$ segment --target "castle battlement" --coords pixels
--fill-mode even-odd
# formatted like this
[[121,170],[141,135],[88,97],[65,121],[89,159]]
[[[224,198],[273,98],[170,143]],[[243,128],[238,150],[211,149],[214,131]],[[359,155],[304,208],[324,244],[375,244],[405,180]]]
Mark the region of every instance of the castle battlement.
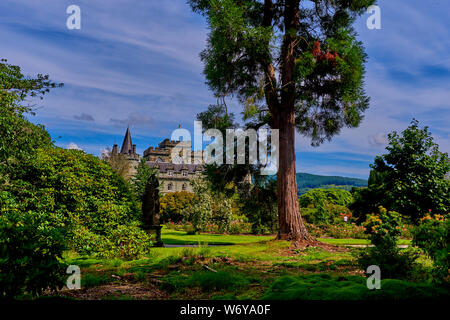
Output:
[[[164,189],[161,193],[167,193],[181,191],[193,192],[189,181],[199,178],[203,169],[204,150],[191,151],[191,141],[179,141],[171,140],[166,138],[158,144],[158,147],[151,146],[144,151],[143,156],[147,162],[148,166],[158,169],[158,178],[164,185]],[[132,145],[130,131],[128,127],[120,153],[118,151],[118,146],[114,144],[113,151],[114,154],[121,154],[129,160],[133,162],[133,172],[131,175],[135,174],[135,169],[140,158],[136,151],[136,145]],[[177,147],[180,153],[179,161],[172,162],[172,150]],[[184,151],[189,151],[191,155],[190,162],[184,164],[183,159]]]

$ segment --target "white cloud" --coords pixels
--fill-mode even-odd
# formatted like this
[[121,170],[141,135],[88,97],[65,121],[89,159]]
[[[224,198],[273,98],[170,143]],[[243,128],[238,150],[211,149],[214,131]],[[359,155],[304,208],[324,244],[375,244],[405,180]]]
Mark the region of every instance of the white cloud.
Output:
[[388,141],[387,136],[385,133],[379,133],[374,136],[369,136],[369,144],[373,146],[382,146],[386,145]]
[[70,150],[84,150],[82,149],[76,144],[72,142],[68,144],[67,149]]

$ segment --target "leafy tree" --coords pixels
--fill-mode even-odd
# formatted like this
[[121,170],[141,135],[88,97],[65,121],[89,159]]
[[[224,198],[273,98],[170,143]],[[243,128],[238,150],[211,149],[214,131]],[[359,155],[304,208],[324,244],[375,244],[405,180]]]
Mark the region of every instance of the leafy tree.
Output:
[[242,188],[241,188],[239,196],[241,204],[240,210],[248,219],[251,224],[252,232],[256,234],[265,233],[274,233],[278,228],[277,196],[276,194],[277,184],[275,179],[262,179],[265,177],[256,175],[254,179],[253,185],[246,185]]
[[450,249],[450,215],[448,214],[444,216],[428,214],[422,218],[420,223],[413,229],[413,244],[421,248],[430,256],[433,261],[434,268],[433,273],[433,280],[440,282],[449,277],[450,261],[450,257],[449,253]]
[[0,187],[9,184],[10,180],[14,179],[15,165],[20,162],[29,161],[34,155],[35,150],[39,147],[46,146],[50,146],[52,143],[49,135],[45,130],[43,126],[33,124],[26,119],[24,113],[33,114],[32,110],[32,106],[25,104],[28,98],[41,98],[52,88],[59,87],[63,84],[57,84],[50,81],[48,76],[39,75],[35,78],[27,78],[21,72],[20,67],[8,64],[5,59],[1,59],[0,62],[0,168]]
[[192,205],[194,194],[186,191],[179,192],[175,192],[169,193],[160,198],[160,204],[161,214],[160,218],[162,223],[170,221],[176,223],[182,222],[185,218],[183,214]]
[[[50,209],[54,200],[46,194],[36,192],[24,178],[36,157],[36,150],[41,147],[50,147],[52,143],[49,135],[42,126],[35,125],[26,120],[24,113],[32,113],[32,106],[25,104],[28,98],[40,98],[52,88],[61,86],[50,81],[48,76],[38,75],[34,78],[25,77],[21,72],[20,67],[8,64],[3,58],[0,62],[0,297],[6,297],[11,298],[24,293],[37,295],[47,288],[55,289],[59,287],[62,268],[60,259],[65,248],[64,238],[66,230],[63,225],[61,215]],[[21,197],[20,194],[27,194],[27,197]]]
[[361,251],[358,258],[358,262],[363,270],[367,270],[367,266],[376,265],[380,267],[384,278],[388,278],[407,277],[415,266],[415,261],[418,257],[418,253],[413,250],[402,250],[398,248],[398,240],[401,233],[402,223],[402,218],[400,214],[394,211],[389,211],[380,206],[378,214],[368,215],[367,219],[364,225],[371,241],[374,247],[368,247]]
[[233,200],[225,195],[224,193],[214,193],[212,204],[212,219],[218,227],[220,232],[228,232],[230,228],[232,220],[233,212]]
[[355,127],[360,123],[363,111],[368,107],[369,100],[363,91],[363,80],[365,55],[361,43],[357,41],[352,25],[358,15],[363,13],[376,0],[319,0],[311,2],[296,0],[275,1],[239,0],[188,0],[193,10],[207,16],[210,29],[206,49],[201,53],[208,85],[217,97],[224,97],[228,94],[235,94],[246,107],[246,117],[279,130],[280,142],[279,146],[278,195],[279,229],[278,238],[302,241],[312,241],[302,221],[298,206],[294,148],[295,128],[301,133],[312,138],[312,143],[316,145],[338,133],[344,126]]
[[434,214],[445,214],[449,211],[450,199],[450,182],[447,176],[450,170],[450,162],[447,153],[440,152],[437,145],[427,127],[421,129],[417,120],[413,120],[408,128],[403,131],[400,136],[396,131],[388,135],[389,143],[386,149],[388,153],[375,158],[369,184],[369,190],[383,205],[399,212],[416,222],[430,211]]
[[[258,172],[258,168],[256,166],[248,164],[248,160],[246,165],[226,164],[226,157],[227,152],[226,148],[226,144],[223,145],[223,164],[220,165],[215,163],[207,164],[204,165],[205,169],[203,173],[206,178],[210,183],[211,187],[214,192],[225,192],[228,197],[232,197],[235,191],[235,188],[229,188],[230,184],[238,188],[242,185],[242,182],[247,174],[254,174]],[[226,135],[226,130],[229,129],[237,128],[238,124],[234,122],[234,113],[226,113],[226,108],[224,104],[219,104],[215,105],[210,105],[207,110],[197,115],[197,120],[202,121],[203,130],[216,129],[220,131],[224,138]],[[246,141],[246,156],[248,159],[248,144]]]
[[328,202],[329,203],[343,206],[347,206],[351,204],[353,200],[351,193],[345,190],[339,189],[322,189],[318,188],[309,191],[305,194],[301,196],[299,200],[301,207],[306,207],[311,206],[318,207],[322,203]]
[[121,154],[113,154],[111,150],[107,149],[102,153],[101,157],[104,161],[112,167],[115,172],[125,179],[128,179],[131,168],[131,163],[132,162],[127,159],[127,155]]
[[302,195],[299,199],[300,208],[304,208],[303,215],[307,222],[317,224],[335,224],[344,221],[342,216],[346,215],[348,217],[352,215],[348,208],[348,206],[354,201],[351,193],[345,190],[339,189],[324,189],[316,188],[318,189],[313,189]]
[[[64,267],[61,261],[63,252],[66,248],[64,239],[65,235],[65,230],[62,217],[56,213],[46,210],[43,206],[33,211],[27,210],[22,199],[17,198],[5,191],[0,191],[0,297],[12,298],[24,293],[28,293],[33,296],[41,294],[46,289],[56,289],[62,287],[61,278],[64,274]],[[47,202],[45,198],[36,198],[35,201]]]
[[145,188],[149,179],[153,175],[157,175],[158,173],[157,169],[149,167],[146,162],[146,158],[142,158],[136,170],[136,174],[131,178],[131,186],[135,195],[137,199],[141,199],[145,192]]
[[193,190],[195,195],[193,199],[192,206],[190,206],[184,210],[183,209],[183,214],[192,224],[196,233],[200,231],[205,228],[207,222],[211,221],[212,215],[212,210],[213,202],[209,186],[207,182],[202,179],[196,179],[191,182]]

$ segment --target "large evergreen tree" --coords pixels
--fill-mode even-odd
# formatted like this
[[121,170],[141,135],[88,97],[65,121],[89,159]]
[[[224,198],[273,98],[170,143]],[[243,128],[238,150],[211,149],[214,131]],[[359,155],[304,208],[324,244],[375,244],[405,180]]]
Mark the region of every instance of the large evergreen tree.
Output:
[[369,101],[363,90],[363,81],[365,54],[361,43],[357,41],[352,25],[358,15],[362,14],[376,0],[263,0],[189,0],[192,9],[207,17],[210,29],[206,49],[200,54],[205,66],[204,72],[209,86],[216,96],[223,98],[229,94],[235,95],[246,107],[246,117],[255,119],[279,131],[278,192],[279,232],[277,238],[298,241],[312,241],[306,230],[299,212],[295,164],[295,128],[301,133],[312,138],[312,144],[317,145],[336,134],[345,126],[357,127],[362,119],[362,112],[368,107]]

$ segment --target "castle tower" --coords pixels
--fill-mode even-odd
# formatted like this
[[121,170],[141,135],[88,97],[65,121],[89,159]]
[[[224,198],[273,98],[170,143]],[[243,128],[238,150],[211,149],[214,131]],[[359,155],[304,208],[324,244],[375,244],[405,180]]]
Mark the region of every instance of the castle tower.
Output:
[[[119,154],[118,152],[118,148],[117,144],[114,145],[111,153],[117,160],[115,161],[127,161],[129,165],[122,175],[127,179],[134,175],[136,172],[137,167],[139,163],[140,157],[136,152],[136,145],[132,144],[131,134],[128,126]],[[118,165],[119,167],[124,165]]]
[[133,154],[133,147],[131,138],[131,134],[129,128],[128,126],[127,129],[123,142],[120,154]]

